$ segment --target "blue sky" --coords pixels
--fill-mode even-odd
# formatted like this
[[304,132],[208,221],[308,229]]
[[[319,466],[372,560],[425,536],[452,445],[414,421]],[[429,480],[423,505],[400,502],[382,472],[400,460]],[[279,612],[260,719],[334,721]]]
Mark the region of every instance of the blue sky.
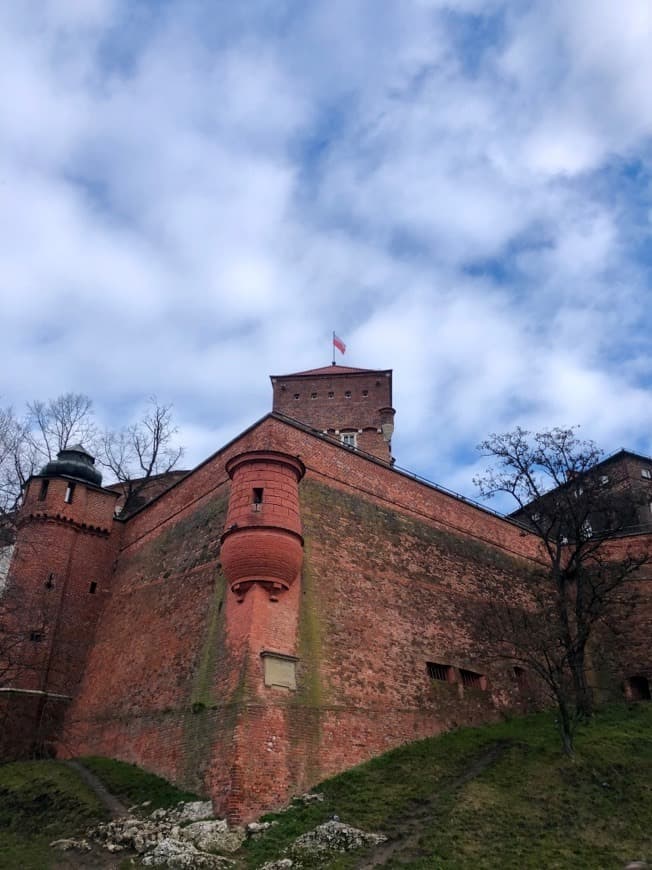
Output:
[[315,0],[311,2],[134,2],[130,0],[29,0],[0,6],[0,245],[2,317],[0,404],[21,404],[76,390],[93,396],[99,418],[114,426],[133,418],[151,393],[173,404],[191,466],[271,408],[269,376],[327,364],[333,328],[348,344],[344,364],[393,369],[396,418],[394,449],[399,464],[472,497],[477,443],[495,430],[577,424],[608,451],[623,446],[652,454],[651,327],[652,8],[647,0],[503,1],[493,0]]

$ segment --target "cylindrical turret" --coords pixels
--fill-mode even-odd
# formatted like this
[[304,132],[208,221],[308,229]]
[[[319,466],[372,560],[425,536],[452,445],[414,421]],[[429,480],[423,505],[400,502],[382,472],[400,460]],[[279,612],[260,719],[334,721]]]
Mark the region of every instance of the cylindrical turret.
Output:
[[225,466],[232,482],[225,529],[222,539],[221,559],[224,572],[232,590],[241,598],[254,582],[263,585],[273,598],[279,592],[290,587],[301,569],[303,553],[299,507],[298,484],[306,470],[298,458],[274,451],[251,451],[232,458]]

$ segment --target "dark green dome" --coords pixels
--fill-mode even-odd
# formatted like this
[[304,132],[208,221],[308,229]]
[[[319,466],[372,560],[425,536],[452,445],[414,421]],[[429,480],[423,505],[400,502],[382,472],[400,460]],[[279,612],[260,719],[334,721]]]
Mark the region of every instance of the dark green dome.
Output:
[[94,467],[95,459],[80,445],[74,445],[65,448],[58,453],[57,459],[47,463],[39,473],[43,476],[67,476],[83,480],[98,486],[102,483],[102,473]]

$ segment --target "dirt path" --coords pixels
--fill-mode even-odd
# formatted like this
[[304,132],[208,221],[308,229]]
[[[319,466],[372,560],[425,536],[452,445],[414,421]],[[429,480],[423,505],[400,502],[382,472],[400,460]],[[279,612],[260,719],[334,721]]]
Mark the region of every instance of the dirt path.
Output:
[[90,789],[94,792],[98,799],[109,812],[113,820],[128,815],[128,810],[117,797],[111,794],[100,780],[79,761],[70,759],[62,762],[67,766],[75,771]]
[[413,801],[404,814],[394,819],[394,828],[399,831],[385,842],[377,846],[356,865],[356,870],[368,870],[383,866],[393,857],[411,859],[417,857],[419,841],[423,834],[425,825],[434,817],[440,795],[449,796],[474,779],[498,760],[511,745],[510,741],[497,741],[480,753],[458,777],[443,785],[442,790],[428,798],[418,801]]

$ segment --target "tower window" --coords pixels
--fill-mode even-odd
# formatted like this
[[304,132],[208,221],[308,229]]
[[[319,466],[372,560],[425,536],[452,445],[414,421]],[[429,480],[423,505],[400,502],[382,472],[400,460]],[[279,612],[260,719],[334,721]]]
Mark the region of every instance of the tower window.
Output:
[[30,631],[30,642],[42,642],[44,638],[44,635],[42,631]]
[[68,504],[72,503],[74,495],[75,487],[75,483],[69,483],[67,486],[64,497],[64,502]]
[[351,397],[351,392],[352,391],[349,390],[345,391],[344,395],[346,399],[350,399]]
[[362,396],[365,398],[368,397],[368,390],[366,389],[365,388],[362,392]]
[[316,392],[312,392],[310,396],[311,399],[313,400],[317,399],[317,394]]
[[54,573],[50,572],[48,575],[45,585],[46,589],[50,590],[54,588]]
[[94,580],[90,583],[89,590],[89,594],[95,594],[97,589],[97,584]]
[[345,446],[353,448],[357,447],[356,446],[356,433],[342,433],[340,436],[341,443]]
[[427,672],[430,679],[433,680],[445,682],[451,682],[451,666],[432,662],[426,662]]
[[652,471],[646,468],[641,470],[641,477],[647,479],[652,479]]
[[299,392],[294,394],[294,399],[297,400],[299,400],[300,396]]
[[328,393],[328,397],[329,399],[333,399],[334,397],[334,393],[333,391],[329,391]]
[[42,501],[46,498],[48,490],[49,484],[49,479],[45,479],[41,481],[41,485],[39,494],[38,499]]
[[253,504],[263,504],[263,498],[264,490],[261,486],[261,488],[253,488]]

